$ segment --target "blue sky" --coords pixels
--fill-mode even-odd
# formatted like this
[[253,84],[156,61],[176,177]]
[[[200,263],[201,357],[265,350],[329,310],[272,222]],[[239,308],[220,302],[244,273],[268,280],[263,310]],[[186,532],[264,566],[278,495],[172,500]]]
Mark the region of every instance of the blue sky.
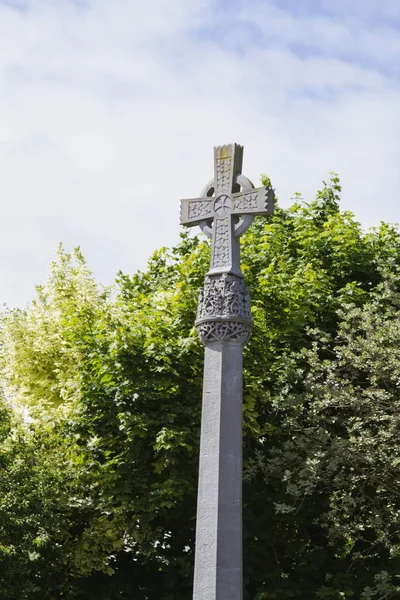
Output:
[[342,207],[353,211],[366,228],[382,221],[399,222],[400,146],[400,2],[396,0],[270,0],[112,0],[29,0],[17,2],[0,0],[0,143],[2,216],[0,223],[0,302],[21,306],[34,297],[34,285],[43,282],[59,241],[69,249],[79,244],[100,281],[110,284],[119,268],[129,273],[144,267],[152,250],[178,241],[179,198],[197,195],[212,175],[212,146],[235,141],[245,146],[244,173],[256,182],[263,172],[269,173],[283,206],[288,206],[295,190],[311,200],[330,170],[338,171],[343,185]]

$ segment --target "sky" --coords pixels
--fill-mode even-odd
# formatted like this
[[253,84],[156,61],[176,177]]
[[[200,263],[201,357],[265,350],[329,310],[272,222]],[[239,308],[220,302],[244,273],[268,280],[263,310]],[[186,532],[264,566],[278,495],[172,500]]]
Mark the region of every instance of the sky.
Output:
[[366,229],[382,222],[400,223],[400,0],[0,0],[0,304],[23,307],[35,297],[35,285],[44,282],[60,241],[68,251],[79,245],[98,281],[108,286],[119,270],[129,274],[144,268],[153,250],[173,245],[179,240],[179,198],[196,197],[213,175],[213,146],[234,142],[245,146],[243,173],[257,184],[262,173],[269,174],[282,207],[290,206],[295,191],[311,201],[331,170],[339,173],[343,187],[342,209],[351,210]]

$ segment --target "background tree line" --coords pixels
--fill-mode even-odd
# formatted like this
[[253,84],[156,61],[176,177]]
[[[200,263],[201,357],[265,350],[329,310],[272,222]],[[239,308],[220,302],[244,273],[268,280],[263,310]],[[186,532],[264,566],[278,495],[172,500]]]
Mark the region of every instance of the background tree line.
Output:
[[[0,600],[191,600],[203,351],[194,329],[197,295],[209,263],[209,245],[204,239],[183,234],[177,248],[156,250],[145,271],[131,276],[120,273],[113,288],[103,289],[94,279],[79,250],[69,254],[60,248],[46,285],[37,288],[37,298],[24,310],[5,310],[0,320]],[[246,600],[342,600],[383,600],[400,597],[400,232],[386,223],[365,233],[351,213],[339,211],[340,182],[334,174],[308,205],[298,196],[290,209],[277,209],[273,218],[259,218],[242,240],[243,271],[251,291],[255,331],[245,351],[244,434],[244,557]]]

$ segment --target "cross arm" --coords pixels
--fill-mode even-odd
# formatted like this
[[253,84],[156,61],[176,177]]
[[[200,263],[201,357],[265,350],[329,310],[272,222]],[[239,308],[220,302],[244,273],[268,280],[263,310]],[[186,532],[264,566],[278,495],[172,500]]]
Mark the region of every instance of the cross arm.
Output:
[[275,197],[274,190],[268,187],[261,187],[248,192],[232,194],[233,206],[232,213],[238,215],[244,214],[261,215],[271,215],[274,211],[274,201]]
[[188,226],[194,226],[207,219],[212,218],[213,214],[212,205],[213,198],[206,197],[202,198],[186,199],[181,200],[181,209],[180,224]]

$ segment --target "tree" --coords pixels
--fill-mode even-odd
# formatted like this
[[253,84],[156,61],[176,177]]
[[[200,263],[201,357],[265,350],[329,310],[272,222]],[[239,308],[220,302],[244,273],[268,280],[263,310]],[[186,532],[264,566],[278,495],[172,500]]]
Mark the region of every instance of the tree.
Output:
[[[182,235],[181,243],[171,251],[162,249],[154,254],[145,273],[118,276],[115,291],[99,289],[79,252],[69,256],[61,248],[47,286],[39,289],[37,301],[25,310],[4,313],[1,328],[1,377],[6,398],[18,406],[29,406],[31,420],[18,418],[5,409],[2,452],[5,461],[0,482],[0,511],[4,517],[0,541],[6,553],[0,554],[2,598],[134,599],[188,600],[191,595],[203,351],[193,327],[197,297],[209,260],[208,242]],[[334,175],[309,205],[297,197],[293,206],[255,224],[242,241],[243,270],[251,290],[255,331],[245,352],[244,444],[245,466],[245,598],[260,600],[361,598],[365,600],[398,597],[400,488],[398,470],[399,425],[398,418],[400,237],[396,229],[385,224],[366,234],[350,213],[339,211],[339,180]]]

